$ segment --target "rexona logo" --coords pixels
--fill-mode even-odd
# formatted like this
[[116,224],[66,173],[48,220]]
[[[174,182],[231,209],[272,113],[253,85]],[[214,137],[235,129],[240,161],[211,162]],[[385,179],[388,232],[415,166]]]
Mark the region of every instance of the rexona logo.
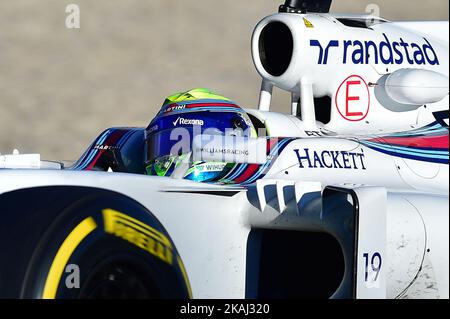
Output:
[[340,169],[367,170],[364,162],[365,156],[364,152],[355,153],[357,152],[335,151],[327,151],[325,150],[320,152],[316,151],[311,151],[307,148],[301,150],[298,149],[294,150],[297,156],[299,163],[300,168],[317,168]]
[[204,125],[204,121],[203,120],[193,119],[187,119],[179,117],[175,122],[174,120],[173,124],[174,126],[181,125],[193,125],[202,126]]
[[319,48],[319,53],[318,64],[327,64],[330,52],[339,48],[343,50],[343,64],[351,63],[356,64],[368,64],[372,62],[376,64],[400,64],[407,63],[411,65],[439,65],[439,60],[435,50],[429,41],[423,37],[424,42],[420,44],[416,43],[406,43],[402,37],[397,41],[393,41],[383,32],[384,40],[378,43],[370,40],[366,41],[352,40],[345,40],[341,41],[335,40],[331,40],[325,45],[318,40],[310,40],[310,46]]

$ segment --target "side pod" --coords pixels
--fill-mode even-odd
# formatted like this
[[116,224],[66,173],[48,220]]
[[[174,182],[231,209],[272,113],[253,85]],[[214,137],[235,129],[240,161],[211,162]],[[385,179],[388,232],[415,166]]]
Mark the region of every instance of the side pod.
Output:
[[386,297],[386,283],[385,268],[383,264],[386,248],[386,228],[387,194],[385,188],[375,187],[348,188],[326,187],[323,193],[323,204],[321,218],[327,231],[331,233],[339,242],[343,250],[345,263],[345,274],[341,285],[331,298],[381,299]]
[[[307,189],[304,193],[294,197],[288,195],[294,192],[288,184],[278,188],[279,192],[274,192],[274,185],[269,184],[261,186],[259,195],[277,194],[271,199],[264,198],[254,202],[254,206],[261,202],[266,203],[260,214],[254,216],[247,246],[247,269],[246,294],[247,298],[280,298],[383,299],[388,297],[387,274],[391,272],[386,254],[387,238],[388,195],[386,189],[381,187],[329,186],[319,193],[315,184],[305,183],[297,189]],[[256,198],[257,191],[249,191],[249,198]]]

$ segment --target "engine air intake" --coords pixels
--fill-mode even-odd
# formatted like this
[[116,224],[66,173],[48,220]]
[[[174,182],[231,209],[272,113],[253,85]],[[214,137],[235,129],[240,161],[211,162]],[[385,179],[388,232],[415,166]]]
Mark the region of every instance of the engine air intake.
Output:
[[277,77],[283,75],[289,67],[292,59],[294,43],[292,33],[288,26],[281,22],[274,21],[266,25],[262,31],[259,40],[259,53],[261,62],[266,72],[273,76]]

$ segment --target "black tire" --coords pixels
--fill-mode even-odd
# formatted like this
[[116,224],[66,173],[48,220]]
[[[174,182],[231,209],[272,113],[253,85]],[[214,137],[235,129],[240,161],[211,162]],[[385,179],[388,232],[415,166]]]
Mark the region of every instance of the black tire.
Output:
[[11,192],[0,196],[0,297],[7,298],[130,298],[183,299],[191,297],[190,287],[184,267],[173,242],[160,222],[145,208],[130,198],[113,192],[91,188],[71,187],[44,187]]

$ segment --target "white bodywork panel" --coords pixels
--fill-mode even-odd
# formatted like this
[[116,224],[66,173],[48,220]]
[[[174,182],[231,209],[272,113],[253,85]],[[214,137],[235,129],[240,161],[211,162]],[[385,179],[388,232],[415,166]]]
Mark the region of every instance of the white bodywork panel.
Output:
[[[255,66],[262,78],[266,88],[275,86],[292,93],[293,96],[301,97],[302,83],[312,85],[314,97],[329,96],[332,100],[330,121],[323,128],[339,133],[364,134],[395,130],[400,131],[410,129],[412,125],[421,125],[418,121],[418,110],[423,104],[415,105],[400,103],[390,98],[385,91],[386,78],[398,71],[408,69],[426,73],[435,74],[436,78],[447,79],[441,91],[445,95],[431,96],[427,101],[415,99],[420,102],[426,102],[428,108],[448,109],[448,22],[439,23],[417,22],[394,23],[382,20],[366,28],[349,27],[339,22],[340,18],[367,19],[367,16],[347,16],[328,14],[296,14],[281,13],[265,17],[255,28],[252,41],[252,54]],[[273,22],[285,24],[293,35],[293,48],[291,61],[286,71],[280,76],[271,75],[264,67],[260,53],[260,37],[265,27]],[[366,116],[354,117],[350,112],[348,117],[342,114],[346,84],[350,81],[361,81],[358,85],[351,85],[354,94],[360,97],[359,103],[366,105],[360,109]],[[413,59],[413,52],[400,51],[398,41],[402,41],[408,49],[420,47],[430,60],[417,63]],[[263,111],[270,110],[270,97],[267,88],[264,97],[265,105]],[[386,64],[381,61],[382,56],[381,51],[395,62]],[[415,83],[406,75],[404,79],[413,87],[420,86],[421,81]],[[387,50],[379,49],[383,46],[391,45],[391,55],[386,54]],[[373,47],[365,47],[366,43],[375,44],[377,54],[372,54]],[[417,32],[421,27],[426,34]],[[368,21],[380,19],[372,16]],[[364,59],[355,64],[361,55]],[[308,108],[314,107],[307,100]],[[363,51],[358,51],[360,43]],[[356,102],[354,106],[359,110]]]
[[406,21],[402,22],[393,22],[392,24],[401,28],[404,28],[416,32],[416,33],[425,35],[440,41],[448,47],[449,39],[449,21]]
[[[350,201],[358,215],[352,230],[357,229],[353,269],[355,298],[449,298],[449,245],[448,154],[442,148],[411,151],[408,147],[422,143],[420,130],[442,133],[448,123],[448,22],[408,22],[394,23],[371,17],[377,23],[356,27],[346,26],[343,20],[368,18],[359,16],[320,14],[294,14],[280,13],[265,18],[256,26],[252,41],[252,54],[256,68],[262,79],[259,110],[245,110],[260,122],[267,131],[249,144],[266,146],[267,138],[285,138],[282,151],[273,158],[264,152],[249,153],[259,159],[252,161],[270,168],[246,184],[229,186],[197,183],[183,179],[183,166],[174,172],[173,178],[109,172],[95,172],[62,170],[62,164],[41,161],[39,155],[0,155],[0,195],[17,190],[45,186],[76,186],[100,188],[124,194],[146,207],[163,224],[176,246],[185,265],[195,298],[246,298],[248,236],[253,229],[290,230],[327,233],[335,237],[352,234],[344,224],[339,224],[339,216],[327,220],[322,211],[325,191],[331,187],[347,190],[356,194],[354,198],[345,199],[345,208]],[[260,37],[265,27],[273,22],[284,24],[292,34],[292,57],[284,73],[276,76],[267,71],[261,60]],[[291,115],[270,112],[272,90],[274,85],[292,94]],[[405,146],[400,157],[395,145],[382,142],[388,134],[407,135],[413,130],[419,130],[418,139]],[[317,121],[315,99],[330,98],[329,123]],[[447,112],[447,123],[440,123],[434,112]],[[389,63],[379,63],[391,47]],[[199,156],[211,162],[216,159],[200,151]],[[407,47],[417,48],[413,59],[408,55]],[[252,163],[248,156],[240,156],[239,163]],[[405,47],[405,52],[396,51],[396,61],[393,56],[395,48]],[[375,48],[375,56],[364,51]]]
[[[131,197],[151,211],[165,227],[174,241],[185,264],[192,287],[194,298],[245,298],[246,254],[247,237],[252,227],[270,227],[271,222],[279,216],[280,212],[255,207],[248,201],[246,189],[235,188],[239,193],[233,197],[213,196],[194,192],[221,190],[223,187],[200,184],[188,181],[126,174],[85,172],[55,171],[17,171],[11,170],[1,172],[0,193],[18,189],[50,185],[61,186],[66,185],[102,188],[118,192]],[[374,241],[366,244],[362,241],[360,247],[361,251],[373,251],[373,244],[382,244],[375,250],[383,254],[383,260],[387,265],[381,278],[386,277],[386,288],[385,293],[387,298],[422,296],[432,290],[434,297],[448,297],[448,263],[448,224],[441,221],[447,219],[448,197],[438,196],[431,197],[412,193],[388,193],[387,201],[386,222],[387,239],[384,243],[375,239],[383,236],[383,231],[377,232],[374,226]],[[425,267],[421,270],[436,279],[431,290],[430,285],[411,285],[420,269],[426,248],[430,249],[429,259],[432,267]],[[302,226],[296,226],[295,220],[290,219],[287,225],[279,224],[280,228],[301,230]],[[384,297],[382,294],[371,294],[369,288],[369,294],[360,292],[362,298]],[[299,186],[296,201],[301,197],[301,189],[306,189]],[[288,204],[282,214],[290,214]],[[361,229],[366,233],[370,224]],[[381,249],[386,244],[386,255]],[[381,226],[384,220],[380,219],[377,223]],[[429,225],[429,230],[425,237],[425,230]],[[372,217],[368,222],[376,222]],[[364,275],[359,273],[359,278]]]

